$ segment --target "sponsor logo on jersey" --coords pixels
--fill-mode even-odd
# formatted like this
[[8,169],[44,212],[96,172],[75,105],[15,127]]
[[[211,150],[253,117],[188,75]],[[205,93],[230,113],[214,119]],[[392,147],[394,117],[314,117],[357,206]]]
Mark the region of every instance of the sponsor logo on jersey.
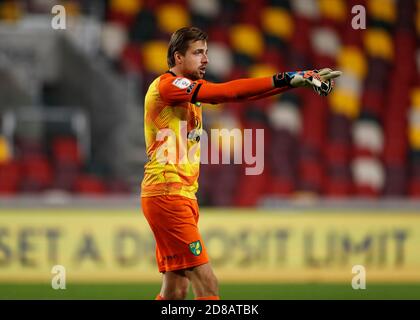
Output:
[[186,91],[188,94],[192,94],[191,93],[196,84],[196,82],[194,82],[189,86],[188,87]]
[[181,89],[185,89],[189,87],[191,85],[191,81],[185,78],[176,78],[172,83],[172,84]]

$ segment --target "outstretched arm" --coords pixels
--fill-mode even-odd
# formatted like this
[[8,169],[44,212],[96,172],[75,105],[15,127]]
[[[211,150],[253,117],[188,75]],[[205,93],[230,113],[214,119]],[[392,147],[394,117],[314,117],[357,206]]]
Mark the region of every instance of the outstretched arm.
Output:
[[[195,94],[197,101],[211,103],[220,103],[229,101],[233,102],[237,101],[252,100],[257,100],[278,94],[290,89],[298,87],[311,87],[320,95],[328,95],[331,91],[334,85],[332,79],[341,75],[341,71],[335,71],[326,68],[319,71],[315,70],[277,73],[273,77],[265,78],[241,79],[219,84],[206,83],[197,88]],[[270,79],[272,84],[270,86]]]
[[213,83],[202,80],[193,81],[189,79],[180,77],[169,77],[162,80],[159,85],[159,92],[163,100],[169,103],[176,103],[189,102],[193,103],[198,102],[216,104],[226,102],[241,101],[256,96],[268,93],[276,89],[273,77],[251,78],[241,79],[220,83]]
[[284,92],[288,90],[292,89],[292,87],[285,87],[281,88],[274,88],[271,90],[263,94],[252,96],[248,98],[247,98],[243,100],[249,101],[253,101],[262,99],[270,97]]
[[196,100],[205,103],[210,103],[214,104],[226,102],[237,102],[263,96],[278,90],[274,85],[273,78],[271,77],[267,77],[265,78],[258,78],[240,79],[218,84],[206,82],[202,83],[201,86],[196,89]]
[[[159,93],[165,101],[172,103],[190,102],[192,103],[199,102],[215,104],[227,102],[237,102],[247,100],[253,100],[265,98],[285,91],[292,88],[299,87],[313,87],[318,94],[323,95],[327,95],[333,87],[332,78],[339,76],[341,73],[328,69],[328,72],[323,72],[322,74],[315,70],[295,72],[287,72],[279,73],[271,77],[254,78],[240,79],[218,84],[204,81],[205,80],[192,81],[188,79],[179,77],[175,78],[165,78],[159,86]],[[324,88],[325,81],[329,82],[328,89]]]

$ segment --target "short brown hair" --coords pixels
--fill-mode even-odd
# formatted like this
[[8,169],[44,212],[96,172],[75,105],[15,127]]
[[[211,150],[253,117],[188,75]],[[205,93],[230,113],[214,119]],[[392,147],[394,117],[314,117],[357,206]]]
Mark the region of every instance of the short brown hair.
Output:
[[193,42],[201,40],[207,41],[208,35],[204,32],[198,28],[194,27],[184,27],[179,29],[172,34],[169,44],[168,48],[167,57],[167,63],[170,68],[175,66],[175,62],[174,53],[178,51],[184,56],[189,46],[190,42]]

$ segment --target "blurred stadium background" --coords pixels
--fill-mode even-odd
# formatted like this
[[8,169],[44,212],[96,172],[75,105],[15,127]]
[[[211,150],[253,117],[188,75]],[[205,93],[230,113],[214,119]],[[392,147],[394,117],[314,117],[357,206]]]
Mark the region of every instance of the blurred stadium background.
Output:
[[[172,32],[185,25],[198,26],[209,34],[209,64],[206,80],[218,82],[244,77],[268,76],[278,72],[331,66],[344,72],[331,96],[322,99],[309,90],[295,90],[276,97],[255,102],[203,107],[204,129],[217,128],[265,129],[265,165],[263,175],[245,176],[244,165],[202,165],[198,198],[201,208],[201,228],[220,282],[222,299],[309,299],[420,298],[420,26],[420,0],[414,0],[120,0],[64,1],[34,0],[22,1],[0,0],[0,298],[23,299],[31,298],[152,299],[158,293],[160,277],[155,269],[153,239],[139,208],[139,187],[146,159],[143,137],[143,96],[152,79],[167,70],[166,58],[167,43]],[[52,290],[51,267],[58,264],[66,266],[67,290]],[[367,273],[367,290],[352,290],[352,265],[365,265]],[[366,7],[367,30],[353,30],[351,10],[356,4]],[[66,30],[53,30],[51,8],[57,4],[66,7]]]

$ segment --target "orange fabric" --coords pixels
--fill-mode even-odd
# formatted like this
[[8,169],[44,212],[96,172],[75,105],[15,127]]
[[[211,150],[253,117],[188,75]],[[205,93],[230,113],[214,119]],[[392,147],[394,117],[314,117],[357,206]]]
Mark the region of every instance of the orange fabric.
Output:
[[205,297],[196,297],[195,300],[220,300],[220,297],[218,296],[209,296]]
[[248,99],[249,98],[264,94],[274,89],[274,86],[272,77],[265,77],[261,78],[256,78],[240,79],[218,84],[215,83],[205,82],[200,87],[196,100],[204,103],[215,103],[213,104],[228,102],[236,102]]
[[156,241],[156,256],[159,272],[171,271],[184,269],[204,264],[209,261],[207,252],[197,226],[199,215],[197,200],[190,199],[179,195],[163,195],[165,196],[143,197],[141,199],[142,207],[144,215],[150,225]]
[[204,103],[216,104],[226,102],[232,102],[239,101],[264,94],[273,90],[274,86],[272,77],[250,78],[239,79],[223,83],[213,83],[202,80],[193,81],[189,79],[181,77],[176,77],[167,74],[161,76],[159,84],[159,93],[163,100],[169,103],[175,103],[190,102],[196,90],[198,90],[196,101]]
[[[188,79],[177,77],[170,73],[166,73],[154,80],[148,89],[145,100],[144,131],[146,146],[146,152],[149,160],[145,165],[145,170],[141,188],[141,197],[147,197],[161,195],[180,195],[195,200],[198,187],[199,164],[200,154],[199,141],[194,133],[200,134],[202,127],[202,111],[200,106],[189,103],[197,84]],[[170,132],[169,136],[158,137],[158,133]]]
[[[196,199],[195,195],[198,189],[198,185],[200,150],[199,138],[202,133],[202,109],[200,103],[218,103],[230,101],[256,100],[278,94],[291,88],[274,88],[272,77],[240,79],[218,84],[208,82],[204,80],[193,81],[184,77],[178,77],[168,71],[153,81],[146,94],[145,101],[144,127],[146,147],[146,152],[149,160],[145,165],[145,170],[141,188],[141,197],[148,197],[162,195],[179,195],[192,199]],[[165,136],[165,132],[172,134]],[[162,135],[158,139],[158,133]]]
[[273,96],[274,95],[276,95],[291,89],[293,87],[284,87],[280,88],[274,88],[271,90],[265,93],[253,96],[252,95],[251,97],[244,99],[249,101],[256,100],[257,100]]
[[[171,104],[184,103],[190,103],[195,91],[200,84],[206,83],[206,80],[198,80],[194,81],[184,77],[177,77],[170,73],[164,73],[160,78],[158,86],[159,94],[162,100],[167,103]],[[184,104],[185,108],[188,106]]]

